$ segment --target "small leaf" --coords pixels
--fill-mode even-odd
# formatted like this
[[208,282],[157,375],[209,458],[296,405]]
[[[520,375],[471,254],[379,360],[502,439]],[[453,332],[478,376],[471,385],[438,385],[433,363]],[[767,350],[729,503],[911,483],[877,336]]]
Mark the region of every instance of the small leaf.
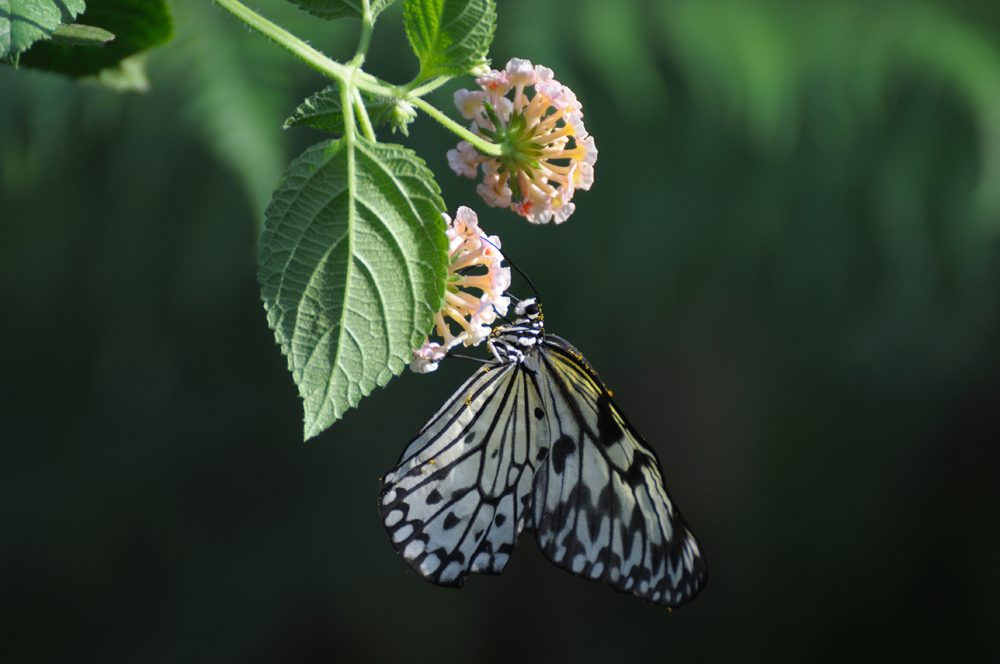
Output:
[[[283,124],[285,129],[296,126],[308,126],[338,135],[344,135],[344,118],[339,87],[334,83],[306,99]],[[389,120],[389,113],[394,103],[390,99],[370,97],[362,91],[362,95],[371,123],[376,126]]]
[[425,80],[438,76],[458,76],[486,64],[486,55],[492,40],[496,22],[495,0],[406,0],[404,8],[404,22],[411,45],[421,62],[420,80]]
[[439,303],[443,295],[447,246],[441,214],[445,208],[432,174],[414,152],[397,145],[374,143],[357,137],[352,145],[346,138],[315,144],[290,165],[268,208],[258,256],[259,278],[268,319],[304,401],[306,440],[323,431],[377,386],[382,386],[404,369],[432,325],[434,309],[429,303]]
[[[326,19],[333,19],[349,17],[361,19],[363,11],[363,0],[288,0],[314,16]],[[370,11],[373,19],[396,0],[370,0]]]
[[[167,0],[89,0],[85,16],[88,25],[114,35],[114,40],[107,43],[102,48],[91,45],[71,45],[55,41],[38,43],[20,59],[22,65],[61,73],[76,77],[94,76],[109,68],[118,70],[97,78],[102,81],[116,81],[117,89],[123,89],[119,82],[126,79],[137,81],[135,64],[142,59],[129,61],[130,72],[122,71],[121,62],[133,55],[169,41],[173,34],[173,20]],[[62,29],[87,27],[74,25]],[[133,85],[130,89],[144,89]]]
[[[342,108],[339,88],[335,83],[307,98],[283,124],[285,129],[295,126],[308,126],[338,135],[344,135],[344,116]],[[394,133],[397,129],[408,135],[407,125],[415,119],[416,115],[415,111],[409,103],[401,100],[373,97],[362,91],[361,93],[369,119],[374,127],[387,123],[391,125]]]
[[11,61],[15,60],[19,54],[25,51],[36,41],[50,38],[61,23],[70,23],[87,8],[83,0],[0,0],[0,60]]
[[68,46],[90,46],[103,47],[105,43],[114,39],[115,35],[109,31],[93,26],[79,24],[61,25],[53,32],[51,43]]

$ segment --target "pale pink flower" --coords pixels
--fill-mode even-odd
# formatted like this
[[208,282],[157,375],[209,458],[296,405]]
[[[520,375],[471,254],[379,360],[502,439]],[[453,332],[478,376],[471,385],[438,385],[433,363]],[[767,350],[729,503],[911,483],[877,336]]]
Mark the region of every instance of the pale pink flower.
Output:
[[497,93],[501,96],[511,89],[511,84],[506,70],[497,71],[491,70],[484,75],[475,78],[476,84],[486,91]]
[[463,175],[469,178],[475,178],[478,164],[484,160],[471,144],[466,141],[461,141],[456,148],[448,151],[447,156],[449,167],[458,175]]
[[579,162],[570,173],[570,185],[576,189],[589,190],[593,182],[593,167],[589,164],[585,162]]
[[487,99],[486,93],[481,91],[471,91],[464,89],[459,89],[454,94],[453,98],[456,106],[465,119],[473,119],[477,111],[481,106],[483,100]]
[[[465,140],[448,153],[449,166],[458,174],[474,178],[477,165],[481,164],[484,177],[476,190],[489,206],[508,207],[533,223],[564,222],[573,212],[576,206],[570,202],[576,189],[588,190],[593,182],[597,151],[593,137],[589,135],[582,120],[582,106],[573,91],[554,79],[552,70],[514,57],[503,70],[489,72],[475,79],[480,91],[459,90],[455,94],[455,102],[463,116],[473,120],[471,131],[503,147],[503,156],[495,157],[480,154]],[[513,89],[513,99],[504,96]]]
[[508,63],[506,70],[508,73],[508,79],[512,86],[516,88],[522,88],[529,85],[534,85],[537,77],[536,72],[530,61],[516,58],[512,58]]
[[[449,261],[444,304],[434,317],[435,325],[434,331],[441,341],[431,341],[427,336],[423,345],[414,351],[414,358],[410,366],[414,372],[426,373],[436,370],[439,361],[453,348],[459,345],[474,346],[488,338],[498,315],[505,316],[509,308],[510,300],[504,293],[511,283],[510,269],[501,265],[504,258],[500,248],[500,239],[496,236],[485,236],[479,226],[475,212],[466,207],[459,207],[454,220],[445,214],[449,247]],[[480,295],[473,294],[472,289],[479,290]],[[457,325],[459,329],[456,335],[453,325]]]
[[486,203],[492,207],[506,207],[510,205],[511,201],[512,193],[507,184],[507,178],[501,179],[500,175],[493,173],[489,173],[484,176],[483,182],[477,185],[477,191]]
[[437,342],[426,342],[420,349],[414,350],[414,358],[410,365],[410,369],[417,373],[427,373],[437,370],[439,361],[447,354]]

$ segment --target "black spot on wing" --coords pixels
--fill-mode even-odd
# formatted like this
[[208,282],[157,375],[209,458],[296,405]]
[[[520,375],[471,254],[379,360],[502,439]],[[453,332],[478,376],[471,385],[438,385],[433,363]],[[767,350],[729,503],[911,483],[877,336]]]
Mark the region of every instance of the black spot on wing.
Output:
[[[588,532],[592,540],[596,540],[605,517],[611,519],[610,494],[611,489],[609,485],[600,490],[597,501],[593,509],[585,510],[584,515],[587,521]],[[586,494],[581,493],[581,498],[585,497],[588,505],[590,501],[591,492],[588,490]]]
[[597,400],[598,422],[597,421],[599,442],[606,447],[609,447],[622,439],[624,434],[623,428],[616,418],[611,405],[610,398],[606,392],[602,391]]
[[561,474],[565,468],[565,462],[567,456],[574,453],[576,446],[572,439],[568,435],[564,434],[552,445],[552,465],[554,470],[557,474]]
[[[633,549],[638,547],[640,552],[640,557],[645,546],[646,535],[645,532],[645,520],[642,510],[634,506],[628,519],[624,519],[623,513],[623,521],[627,521],[627,523],[623,539],[624,554],[624,558],[628,559],[632,557]],[[637,533],[641,535],[640,542],[635,542],[635,536]]]
[[544,416],[544,412],[541,408],[537,407],[534,410],[534,414],[537,419],[541,420]]
[[645,480],[643,470],[647,463],[642,456],[636,455],[628,469],[623,473],[622,478],[630,487],[634,489],[644,484]]
[[663,544],[651,543],[649,547],[650,553],[650,557],[647,566],[653,570],[657,570],[663,561],[665,552]]
[[446,516],[443,525],[444,530],[449,530],[454,527],[460,523],[460,519],[456,516],[454,512],[449,512]]
[[[453,467],[452,465],[448,465],[443,467],[438,470],[434,471],[431,475],[429,479],[430,481],[439,483],[445,481],[448,477],[452,471]],[[456,497],[454,494],[452,498]]]
[[426,503],[432,505],[437,503],[444,499],[440,492],[436,489],[433,489],[428,495],[426,499]]
[[503,524],[506,520],[506,516],[502,513],[498,513],[495,517],[494,521],[497,526],[502,526]]
[[536,455],[536,460],[541,461],[545,459],[548,453],[548,448],[542,447],[544,448],[539,449]]

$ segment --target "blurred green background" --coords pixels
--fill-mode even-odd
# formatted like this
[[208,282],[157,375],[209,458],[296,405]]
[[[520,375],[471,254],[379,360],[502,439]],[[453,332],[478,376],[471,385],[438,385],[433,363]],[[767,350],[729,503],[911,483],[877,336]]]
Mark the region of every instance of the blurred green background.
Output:
[[[534,227],[479,202],[472,183],[449,172],[444,152],[458,140],[424,115],[406,137],[379,134],[418,150],[437,174],[449,209],[469,204],[540,289],[550,330],[577,344],[599,371],[632,421],[661,455],[669,488],[708,553],[712,580],[697,602],[671,613],[555,569],[526,536],[502,577],[471,578],[461,592],[437,588],[419,579],[394,552],[377,518],[377,482],[420,426],[475,367],[455,360],[431,376],[402,375],[317,439],[301,444],[301,402],[265,319],[255,277],[254,244],[263,209],[287,162],[322,135],[307,129],[279,130],[300,99],[325,84],[319,76],[206,0],[176,0],[176,40],[150,54],[150,93],[124,96],[38,72],[0,68],[0,366],[0,649],[6,662],[254,662],[415,661],[453,662],[952,661],[999,655],[1000,585],[1000,6],[996,2],[892,2],[501,0],[492,58],[497,67],[516,55],[548,66],[578,93],[600,153],[593,190],[577,194],[578,212],[563,226]],[[355,50],[358,23],[318,21],[281,0],[249,3],[340,60]],[[396,7],[382,15],[366,68],[394,82],[408,81],[416,70]],[[431,97],[452,115],[451,92],[473,84],[464,78]]]

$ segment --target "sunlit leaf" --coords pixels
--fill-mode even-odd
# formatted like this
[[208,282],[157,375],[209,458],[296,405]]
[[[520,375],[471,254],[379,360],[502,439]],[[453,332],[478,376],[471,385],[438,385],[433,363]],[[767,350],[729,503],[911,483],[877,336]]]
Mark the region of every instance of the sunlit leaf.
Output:
[[458,76],[484,64],[494,33],[496,22],[496,9],[494,0],[406,0],[404,7],[404,21],[409,41],[421,64],[420,78],[425,80],[437,76]]
[[446,241],[442,216],[444,205],[430,170],[413,152],[398,145],[373,143],[358,137],[353,144],[344,138],[315,145],[291,163],[268,208],[258,256],[259,277],[269,322],[285,354],[304,403],[306,439],[323,431],[377,386],[383,386],[412,360],[412,349],[418,347],[432,323],[433,312],[444,291]]

